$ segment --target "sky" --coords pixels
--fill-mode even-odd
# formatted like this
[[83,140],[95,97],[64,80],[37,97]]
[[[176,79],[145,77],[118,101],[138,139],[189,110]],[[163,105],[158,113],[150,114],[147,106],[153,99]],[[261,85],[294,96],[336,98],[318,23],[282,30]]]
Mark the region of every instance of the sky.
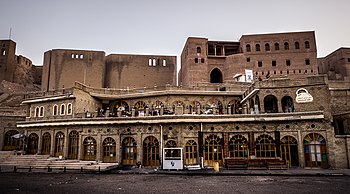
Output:
[[179,56],[188,37],[204,37],[210,40],[237,41],[242,35],[286,32],[315,31],[316,35],[318,57],[323,57],[341,47],[350,47],[350,0],[344,0],[214,0],[63,0],[0,0],[0,39],[8,39],[9,37],[17,43],[17,49],[16,54],[26,56],[36,65],[42,65],[44,52],[53,49],[76,49],[104,51],[108,54],[146,54],[178,56],[178,65],[180,60]]

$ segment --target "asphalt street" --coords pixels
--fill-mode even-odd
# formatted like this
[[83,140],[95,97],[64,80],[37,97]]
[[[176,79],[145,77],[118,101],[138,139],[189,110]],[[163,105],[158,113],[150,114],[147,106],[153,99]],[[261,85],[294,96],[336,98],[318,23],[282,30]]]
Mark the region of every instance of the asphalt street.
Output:
[[276,193],[320,193],[324,194],[331,193],[344,194],[350,192],[350,176],[344,176],[269,176],[206,176],[200,175],[196,176],[182,175],[139,174],[91,174],[39,173],[0,173],[0,193],[4,194],[11,193],[47,193],[51,194],[60,193],[72,193],[76,194],[81,193],[173,193],[267,193],[271,194]]

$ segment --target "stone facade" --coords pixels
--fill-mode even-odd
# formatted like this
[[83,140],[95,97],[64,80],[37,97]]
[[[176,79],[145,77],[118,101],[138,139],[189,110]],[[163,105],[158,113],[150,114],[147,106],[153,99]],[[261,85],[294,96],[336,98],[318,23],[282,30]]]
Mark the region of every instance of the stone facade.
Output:
[[319,58],[318,60],[318,64],[319,74],[327,74],[329,80],[343,80],[350,81],[350,48],[340,48],[323,58]]
[[[101,51],[67,50],[58,49],[45,52],[44,60],[42,92],[27,94],[22,104],[27,107],[25,121],[17,121],[17,129],[4,132],[6,137],[15,132],[25,134],[28,140],[26,150],[28,154],[43,154],[71,159],[90,160],[128,165],[160,166],[164,157],[175,157],[172,152],[162,154],[163,148],[177,147],[183,149],[184,165],[199,165],[203,167],[211,167],[216,162],[226,167],[232,162],[247,162],[251,164],[264,165],[268,162],[308,168],[349,168],[349,85],[344,81],[330,81],[326,75],[318,75],[316,56],[317,51],[314,31],[255,35],[243,35],[239,42],[229,41],[209,41],[205,38],[188,38],[181,55],[182,66],[179,72],[179,86],[176,86],[176,58],[171,56],[135,55],[106,55]],[[254,78],[251,83],[243,79],[247,69],[252,70]],[[3,145],[9,144],[5,137]]]
[[77,81],[92,87],[103,88],[134,88],[160,86],[164,86],[167,84],[176,85],[176,57],[170,56],[138,55],[127,55],[113,54],[106,56],[103,51],[70,50],[55,49],[47,52],[44,55],[44,63],[43,70],[42,91],[48,91],[73,87],[76,80]]
[[31,60],[21,55],[15,55],[16,49],[16,43],[11,40],[0,40],[0,81],[5,80],[9,82],[17,83],[23,85],[41,84],[41,67],[33,65]]

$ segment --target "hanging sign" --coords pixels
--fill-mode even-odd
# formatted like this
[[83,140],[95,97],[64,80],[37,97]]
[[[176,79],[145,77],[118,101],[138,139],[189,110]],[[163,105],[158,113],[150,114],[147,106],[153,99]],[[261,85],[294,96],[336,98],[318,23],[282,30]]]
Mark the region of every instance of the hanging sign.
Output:
[[302,88],[301,88],[297,90],[296,93],[296,102],[299,103],[308,103],[313,101],[313,98],[311,94],[309,94],[309,93],[306,89]]

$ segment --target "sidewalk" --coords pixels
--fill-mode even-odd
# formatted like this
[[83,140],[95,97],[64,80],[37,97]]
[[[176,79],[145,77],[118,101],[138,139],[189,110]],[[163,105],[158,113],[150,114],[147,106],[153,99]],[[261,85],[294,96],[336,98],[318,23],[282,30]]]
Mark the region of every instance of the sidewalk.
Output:
[[187,175],[192,176],[199,175],[203,176],[207,175],[214,176],[350,176],[350,169],[310,169],[296,168],[292,168],[288,170],[228,170],[224,168],[220,168],[220,172],[215,172],[212,168],[197,170],[165,170],[149,168],[130,168],[132,169],[118,170],[114,170],[109,173],[126,174],[157,174],[180,175]]
[[206,168],[198,170],[165,170],[154,168],[147,167],[143,168],[131,167],[121,169],[119,168],[107,170],[89,169],[70,169],[64,172],[62,169],[52,169],[49,171],[45,168],[33,168],[29,170],[29,168],[19,168],[14,172],[14,166],[1,166],[0,174],[3,173],[68,173],[97,173],[120,174],[149,174],[172,175],[202,176],[350,176],[350,169],[311,169],[295,168],[291,168],[287,170],[228,170],[225,168],[220,168],[219,172],[215,172],[213,168]]

